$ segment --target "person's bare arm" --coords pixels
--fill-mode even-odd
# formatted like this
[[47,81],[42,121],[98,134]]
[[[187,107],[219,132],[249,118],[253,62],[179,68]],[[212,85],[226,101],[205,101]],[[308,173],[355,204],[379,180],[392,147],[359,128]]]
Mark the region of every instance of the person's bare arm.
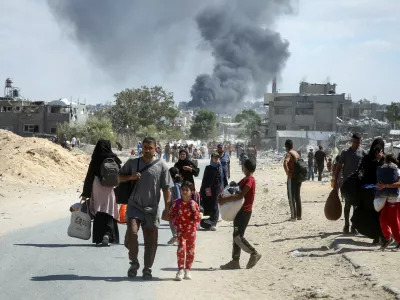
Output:
[[163,190],[163,195],[165,206],[166,207],[168,207],[168,205],[171,199],[171,192],[169,188]]
[[243,198],[245,198],[244,197],[250,189],[250,187],[246,186],[245,186],[241,192],[240,194],[235,195],[224,198],[223,198],[220,196],[219,195],[218,201],[220,205],[222,205],[226,203],[233,202],[237,201]]
[[400,177],[398,177],[398,181],[392,184],[388,184],[378,183],[376,186],[378,190],[381,190],[387,188],[400,188]]
[[335,184],[334,188],[337,189],[338,189],[338,181],[340,173],[343,167],[343,164],[339,164],[338,162],[336,169],[335,170],[334,178],[335,182]]
[[290,160],[290,156],[288,153],[285,158],[283,163],[283,167],[286,173],[287,176],[289,173],[289,168],[288,164]]
[[135,181],[139,179],[140,179],[140,173],[136,173],[132,175],[122,175],[118,176],[118,182],[121,183],[127,182],[130,181]]

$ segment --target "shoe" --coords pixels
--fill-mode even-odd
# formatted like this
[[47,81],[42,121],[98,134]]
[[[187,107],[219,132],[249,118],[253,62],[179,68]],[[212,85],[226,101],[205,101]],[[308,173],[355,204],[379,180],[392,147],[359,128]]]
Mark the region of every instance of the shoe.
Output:
[[191,275],[191,271],[187,269],[185,271],[184,279],[187,280],[191,280],[192,279]]
[[175,245],[173,244],[177,243],[177,238],[175,237],[173,237],[168,241],[168,245]]
[[143,280],[151,280],[153,279],[152,274],[152,273],[151,269],[147,268],[143,269],[143,271],[142,276]]
[[217,230],[215,226],[211,226],[210,229],[210,231],[216,231]]
[[380,249],[383,251],[384,250],[393,242],[393,238],[389,238],[391,239],[385,240],[383,241]]
[[182,269],[178,271],[175,278],[175,281],[182,281],[182,280],[184,277],[184,270]]
[[258,262],[261,259],[262,255],[257,253],[251,255],[246,267],[248,269],[250,269],[254,267]]
[[102,246],[109,246],[109,241],[110,239],[108,235],[104,235],[103,238],[102,242]]
[[137,262],[130,262],[131,265],[129,269],[127,274],[129,278],[130,277],[133,278],[137,276],[137,272],[140,267],[140,264]]
[[221,270],[234,270],[241,269],[239,261],[233,260],[227,263],[228,264],[222,265],[220,266]]
[[345,225],[343,228],[343,233],[345,234],[349,234],[350,233],[349,228],[350,226],[349,225]]
[[298,217],[297,220],[300,221],[303,219],[300,217]]
[[351,233],[354,234],[358,234],[358,232],[353,224],[351,227]]

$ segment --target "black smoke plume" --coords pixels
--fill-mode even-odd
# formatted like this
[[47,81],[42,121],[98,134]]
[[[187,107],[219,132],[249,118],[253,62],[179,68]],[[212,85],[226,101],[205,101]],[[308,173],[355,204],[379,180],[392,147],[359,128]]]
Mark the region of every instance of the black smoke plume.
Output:
[[192,101],[188,102],[190,107],[212,108],[218,111],[229,111],[247,97],[261,98],[268,83],[272,81],[273,77],[281,72],[289,56],[289,43],[281,38],[280,34],[271,29],[277,17],[283,13],[290,12],[290,1],[280,0],[251,0],[247,1],[237,0],[226,0],[219,4],[207,7],[198,14],[196,19],[201,35],[211,48],[215,63],[212,74],[203,74],[198,76],[191,90]]

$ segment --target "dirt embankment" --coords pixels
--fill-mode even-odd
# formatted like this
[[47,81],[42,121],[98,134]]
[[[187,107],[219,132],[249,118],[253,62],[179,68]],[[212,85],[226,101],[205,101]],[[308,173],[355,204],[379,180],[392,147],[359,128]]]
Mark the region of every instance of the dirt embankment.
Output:
[[56,188],[69,187],[73,184],[81,184],[85,177],[90,159],[90,156],[78,150],[70,151],[65,149],[60,146],[42,138],[24,138],[5,130],[0,130],[0,184],[15,184],[41,186],[50,186]]

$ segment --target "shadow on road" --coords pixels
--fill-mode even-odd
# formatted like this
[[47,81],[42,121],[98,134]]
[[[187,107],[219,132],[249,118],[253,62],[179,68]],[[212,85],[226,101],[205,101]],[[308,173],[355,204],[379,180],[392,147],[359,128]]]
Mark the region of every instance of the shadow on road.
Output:
[[[108,247],[97,246],[94,244],[14,244],[14,246],[34,247],[41,248],[59,248],[78,247],[85,247],[102,248],[106,248]],[[158,244],[158,247],[172,247],[171,245],[165,244]],[[117,246],[124,246],[124,244],[111,244],[110,246],[112,247]],[[144,246],[144,244],[140,242],[139,246]]]
[[[208,271],[213,272],[211,271],[216,271],[219,269],[211,268],[193,268],[190,270],[195,271],[200,271],[200,272],[204,271],[204,272]],[[162,271],[173,272],[177,272],[178,270],[178,268],[161,268]]]
[[82,276],[71,274],[62,274],[58,275],[36,276],[31,278],[31,281],[94,281],[117,282],[122,282],[137,281],[141,282],[164,281],[173,281],[173,278],[163,278],[153,277],[153,279],[149,281],[145,280],[138,276],[137,278],[130,278],[126,276],[122,277],[112,277],[90,276]]
[[290,240],[307,239],[309,239],[318,238],[318,237],[323,239],[328,237],[336,235],[336,236],[344,234],[341,232],[333,232],[331,233],[325,233],[316,235],[306,236],[292,238],[288,238],[280,239],[272,241],[274,243],[282,242]]

